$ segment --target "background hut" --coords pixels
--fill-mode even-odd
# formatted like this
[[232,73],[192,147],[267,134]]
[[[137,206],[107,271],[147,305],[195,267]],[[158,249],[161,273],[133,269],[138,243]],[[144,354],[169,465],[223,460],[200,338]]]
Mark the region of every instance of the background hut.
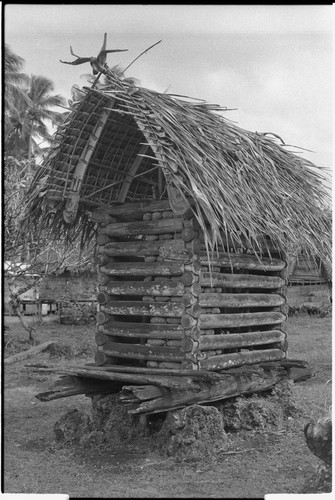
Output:
[[43,305],[48,305],[51,311],[57,311],[59,317],[60,323],[67,324],[83,324],[92,322],[96,314],[96,274],[90,269],[81,269],[66,267],[59,270],[55,273],[50,273],[42,279],[39,285],[39,305],[43,315]]
[[289,274],[289,279],[287,291],[287,302],[290,308],[290,312],[303,311],[314,314],[328,314],[330,310],[332,298],[332,278],[331,267],[324,262],[321,262],[317,259],[313,260],[309,259],[304,255],[300,254],[291,261],[291,271]]
[[76,103],[55,138],[56,145],[36,174],[29,193],[30,221],[52,229],[54,234],[65,233],[68,237],[80,231],[84,243],[95,239],[98,288],[97,343],[96,365],[121,365],[146,369],[212,371],[285,358],[287,345],[283,324],[287,317],[286,293],[288,257],[292,248],[302,248],[306,255],[329,260],[331,249],[330,229],[322,208],[329,202],[323,186],[322,172],[308,161],[294,154],[271,134],[254,133],[241,129],[223,116],[224,108],[184,97],[159,93],[127,84],[108,71],[109,84],[98,88],[83,88],[83,99]]

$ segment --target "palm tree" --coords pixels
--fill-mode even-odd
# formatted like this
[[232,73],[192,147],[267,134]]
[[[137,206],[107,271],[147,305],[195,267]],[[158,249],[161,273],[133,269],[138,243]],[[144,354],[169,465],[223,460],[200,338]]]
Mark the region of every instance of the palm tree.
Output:
[[24,61],[22,58],[14,53],[6,43],[4,53],[4,90],[5,88],[4,97],[5,132],[5,139],[9,135],[12,129],[13,122],[19,118],[19,109],[23,103],[27,102],[26,90],[29,79],[28,75],[22,72]]
[[28,75],[22,72],[22,70],[24,63],[24,59],[14,53],[6,43],[4,54],[4,64],[5,86],[5,106],[11,107],[13,101],[18,97],[22,97],[24,92],[23,87],[27,84],[28,80]]
[[16,155],[30,159],[34,153],[38,153],[41,149],[38,143],[41,139],[51,141],[51,136],[48,127],[60,125],[64,118],[63,113],[55,110],[56,107],[61,107],[66,105],[66,101],[61,95],[51,95],[54,89],[54,85],[52,81],[46,77],[33,75],[29,78],[28,87],[26,93],[27,99],[25,102],[21,101],[18,107],[18,114],[12,117],[12,132],[8,138],[8,146]]

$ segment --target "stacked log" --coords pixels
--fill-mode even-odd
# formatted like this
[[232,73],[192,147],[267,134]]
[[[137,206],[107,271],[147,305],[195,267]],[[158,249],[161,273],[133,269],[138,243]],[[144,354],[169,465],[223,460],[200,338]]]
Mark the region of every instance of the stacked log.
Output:
[[226,241],[226,246],[208,256],[203,243],[200,255],[200,260],[202,267],[200,304],[202,311],[199,320],[199,326],[204,335],[200,339],[199,348],[201,355],[199,362],[200,369],[211,370],[219,370],[249,364],[268,361],[279,360],[285,357],[286,343],[286,334],[281,327],[287,318],[287,311],[284,287],[286,283],[286,263],[278,256],[261,256],[250,253],[248,248],[236,248],[231,241]]
[[265,256],[251,253],[249,248],[237,249],[229,239],[217,252],[207,253],[201,228],[194,217],[174,216],[166,200],[136,205],[136,212],[131,212],[131,206],[125,204],[91,215],[99,223],[96,258],[99,284],[96,343],[97,347],[96,364],[120,364],[160,369],[219,370],[249,364],[279,360],[285,358],[286,345],[286,334],[282,327],[288,315],[285,294],[287,265],[278,253]]
[[131,214],[127,213],[128,222],[116,222],[105,214],[104,219],[99,228],[97,242],[97,255],[99,263],[99,291],[98,295],[99,311],[97,316],[98,328],[97,336],[98,352],[96,359],[97,364],[109,364],[111,359],[118,358],[134,365],[167,368],[181,368],[185,353],[181,349],[183,334],[181,318],[185,310],[185,285],[188,281],[188,275],[185,271],[185,263],[183,259],[169,261],[163,258],[159,253],[170,252],[182,255],[185,250],[185,242],[182,237],[184,226],[182,219],[174,216],[165,201],[156,211],[157,204],[155,201],[142,215],[142,221],[138,221],[138,213],[135,214],[133,222],[129,222]]

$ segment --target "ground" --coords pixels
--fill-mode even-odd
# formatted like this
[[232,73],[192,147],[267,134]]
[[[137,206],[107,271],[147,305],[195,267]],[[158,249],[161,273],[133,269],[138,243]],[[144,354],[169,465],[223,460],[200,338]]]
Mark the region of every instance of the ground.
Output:
[[[38,342],[54,340],[56,344],[52,351],[38,354],[31,358],[6,366],[3,396],[4,425],[3,466],[4,471],[2,490],[6,493],[61,493],[76,497],[98,498],[135,497],[261,498],[270,493],[299,493],[303,485],[321,462],[307,447],[303,431],[305,424],[311,419],[326,414],[331,405],[331,318],[298,314],[289,318],[287,325],[289,336],[289,358],[307,360],[316,372],[313,378],[293,385],[293,396],[302,412],[287,422],[285,428],[274,431],[246,431],[233,436],[233,453],[222,453],[207,460],[177,463],[174,459],[160,455],[148,438],[140,438],[122,447],[113,445],[77,446],[56,442],[53,428],[56,421],[69,410],[76,409],[90,413],[91,399],[81,395],[42,403],[34,395],[48,390],[60,376],[37,373],[30,365],[63,366],[91,362],[94,354],[94,326],[80,325],[75,326],[58,324],[56,319],[48,318],[36,326]],[[5,357],[28,348],[27,335],[15,318],[5,317],[5,322],[10,328],[5,334]]]

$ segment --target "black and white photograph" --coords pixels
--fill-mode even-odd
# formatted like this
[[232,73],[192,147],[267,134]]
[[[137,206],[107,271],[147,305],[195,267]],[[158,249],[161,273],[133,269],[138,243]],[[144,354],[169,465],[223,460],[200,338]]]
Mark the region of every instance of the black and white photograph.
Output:
[[2,3],[3,112],[2,117],[2,451],[1,493],[58,498],[237,498],[330,497],[332,489],[332,280],[333,42],[334,10],[332,4],[285,5],[147,4]]

